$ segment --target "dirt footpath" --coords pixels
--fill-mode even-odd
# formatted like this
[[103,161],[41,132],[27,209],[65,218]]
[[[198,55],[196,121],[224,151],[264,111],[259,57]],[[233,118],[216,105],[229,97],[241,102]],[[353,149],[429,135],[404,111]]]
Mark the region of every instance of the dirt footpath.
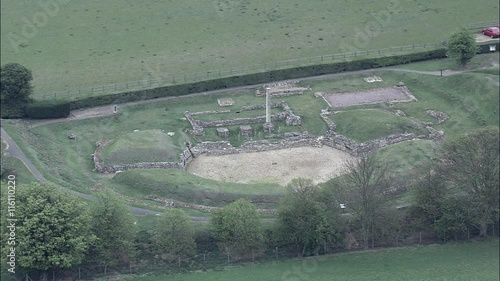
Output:
[[343,174],[343,162],[354,159],[347,153],[328,147],[317,148],[309,147],[296,148],[250,153],[246,153],[217,156],[211,156],[201,155],[190,163],[187,168],[189,172],[202,177],[223,181],[240,183],[263,182],[273,182],[284,186],[290,182],[293,178],[301,177],[313,179],[315,183],[325,182],[331,178]]

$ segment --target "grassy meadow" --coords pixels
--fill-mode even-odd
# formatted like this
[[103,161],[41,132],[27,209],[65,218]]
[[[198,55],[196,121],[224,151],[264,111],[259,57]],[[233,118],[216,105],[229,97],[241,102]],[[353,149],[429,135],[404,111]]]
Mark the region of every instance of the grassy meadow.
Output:
[[[163,77],[175,74],[201,72],[245,65],[271,63],[283,60],[412,44],[435,43],[442,41],[457,27],[473,23],[497,20],[499,3],[492,0],[479,0],[472,4],[466,0],[430,2],[425,0],[411,1],[407,0],[362,2],[317,0],[304,2],[299,0],[255,1],[241,0],[133,1],[114,0],[102,1],[95,0],[75,1],[29,1],[1,0],[1,63],[15,62],[20,63],[33,71],[36,98],[40,98],[45,93],[112,83]],[[39,3],[59,3],[43,8]]]
[[[184,117],[184,112],[230,109],[233,113],[195,116],[197,118],[227,119],[239,115],[235,113],[242,105],[263,104],[264,98],[255,96],[255,89],[198,96],[182,97],[137,105],[121,106],[119,113],[114,116],[40,125],[39,121],[26,121],[4,120],[3,126],[48,180],[89,194],[91,186],[99,183],[127,196],[142,200],[159,207],[160,203],[148,201],[146,197],[151,194],[199,204],[219,205],[209,199],[224,194],[252,196],[260,195],[275,195],[281,193],[282,187],[266,183],[238,184],[218,182],[196,176],[181,170],[139,170],[126,172],[114,177],[95,173],[91,155],[96,147],[96,142],[108,139],[114,140],[105,151],[105,157],[120,163],[131,161],[140,156],[144,162],[148,155],[152,157],[177,157],[184,148],[184,143],[188,140],[192,142],[226,140],[237,146],[249,139],[237,136],[238,126],[230,126],[231,136],[226,139],[216,136],[214,128],[208,128],[205,136],[194,139],[185,131],[191,127]],[[315,92],[345,92],[392,86],[402,80],[417,98],[417,102],[394,104],[391,108],[384,104],[376,104],[339,108],[342,112],[329,117],[337,123],[338,132],[358,141],[365,141],[391,134],[404,132],[425,133],[421,122],[434,120],[425,112],[430,109],[444,112],[451,118],[433,128],[444,131],[446,139],[451,140],[476,128],[484,126],[499,126],[498,86],[488,80],[498,72],[497,68],[488,68],[481,71],[477,69],[453,76],[443,77],[415,73],[374,70],[367,73],[347,74],[331,78],[305,80],[298,83],[303,86],[309,85],[313,90],[301,95],[278,98],[288,103],[293,111],[302,118],[302,127],[313,135],[323,135],[328,130],[325,123],[318,114],[328,106],[322,99],[313,97]],[[434,157],[439,150],[440,144],[430,141],[409,141],[381,149],[376,153],[393,166],[395,171],[403,173]],[[494,55],[481,55],[473,60],[473,64],[484,65],[494,59]],[[218,98],[233,98],[235,105],[222,108],[216,103]],[[375,75],[381,77],[384,82],[366,83],[362,78]],[[423,68],[434,68],[438,61],[417,64]],[[297,131],[298,127],[288,126],[278,124],[282,131]],[[402,110],[407,116],[401,117],[386,112]],[[71,133],[77,134],[77,140],[70,140],[66,137]],[[263,133],[255,135],[252,139],[263,139]],[[261,130],[261,124],[254,124],[254,129]],[[166,132],[175,132],[174,136],[167,136]],[[250,114],[261,114],[259,110]]]
[[123,280],[132,281],[138,280],[147,281],[174,280],[178,281],[201,280],[232,280],[236,281],[257,280],[267,281],[282,280],[309,280],[322,281],[330,280],[341,281],[345,280],[372,281],[379,280],[383,281],[402,280],[412,281],[435,280],[462,280],[466,281],[477,280],[498,280],[499,273],[499,241],[469,241],[471,242],[451,243],[440,245],[435,245],[395,248],[337,254],[326,256],[271,262],[233,266],[205,272],[198,272],[164,275],[148,275],[133,277],[124,277]]

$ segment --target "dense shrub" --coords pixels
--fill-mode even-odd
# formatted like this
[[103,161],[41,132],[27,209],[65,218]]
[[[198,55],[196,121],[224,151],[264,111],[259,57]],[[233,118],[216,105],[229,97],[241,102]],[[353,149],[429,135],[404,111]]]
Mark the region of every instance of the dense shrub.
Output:
[[190,93],[194,93],[233,87],[263,83],[282,80],[299,78],[318,75],[360,70],[402,64],[419,61],[442,58],[446,56],[446,49],[435,50],[409,54],[378,58],[371,58],[346,62],[336,62],[332,63],[291,68],[252,74],[228,77],[185,84],[174,85],[157,88],[114,94],[91,97],[73,101],[71,103],[71,109],[75,109],[122,103],[164,97],[185,95]]
[[22,118],[26,116],[26,109],[25,111],[26,105],[24,104],[11,105],[3,104],[2,102],[0,111],[1,113],[1,118],[8,119]]
[[26,116],[33,119],[63,118],[68,117],[70,113],[70,103],[67,101],[56,100],[52,101],[37,101],[32,103],[27,106],[26,111]]

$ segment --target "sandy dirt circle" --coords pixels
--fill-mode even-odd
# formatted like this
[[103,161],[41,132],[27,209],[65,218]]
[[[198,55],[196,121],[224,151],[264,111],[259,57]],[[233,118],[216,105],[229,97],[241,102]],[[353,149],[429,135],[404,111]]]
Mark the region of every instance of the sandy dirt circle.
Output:
[[317,148],[311,147],[295,148],[249,153],[245,153],[216,156],[211,156],[201,155],[195,159],[188,165],[187,170],[195,175],[221,181],[240,183],[249,183],[258,182],[277,183],[283,186],[287,184],[294,178],[300,177],[312,179],[316,183],[325,182],[329,179],[344,173],[343,163],[354,159],[351,155],[339,150],[328,147]]

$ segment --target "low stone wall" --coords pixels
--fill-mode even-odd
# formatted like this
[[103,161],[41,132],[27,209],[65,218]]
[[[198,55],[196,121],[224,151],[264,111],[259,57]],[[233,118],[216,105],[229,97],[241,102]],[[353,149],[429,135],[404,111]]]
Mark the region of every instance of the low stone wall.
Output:
[[94,170],[101,173],[106,173],[107,169],[107,168],[104,164],[103,158],[102,157],[102,153],[105,147],[111,140],[112,139],[107,139],[96,143],[96,149],[93,155],[92,155],[94,163]]
[[[187,203],[183,202],[181,202],[166,198],[164,198],[154,195],[148,195],[147,198],[154,201],[159,202],[165,203],[165,207],[170,208],[187,208],[196,210],[207,213],[210,213],[215,210],[220,209],[220,207],[207,206]],[[272,209],[257,209],[258,212],[262,214],[276,214],[278,210]]]
[[222,114],[229,113],[232,111],[230,110],[216,110],[214,111],[208,111],[196,112],[188,113],[192,116],[200,115],[217,114]]
[[94,170],[100,173],[115,173],[121,171],[125,171],[133,169],[144,169],[167,168],[184,169],[193,159],[191,154],[187,148],[180,155],[180,162],[143,162],[131,164],[118,165],[114,165],[106,166],[103,159],[102,154],[105,147],[112,140],[108,139],[97,143],[96,145],[97,147],[93,155],[94,165]]
[[[229,119],[225,120],[203,121],[194,119],[193,116],[205,114],[218,114],[231,112],[229,110],[219,111],[215,111],[193,112],[194,113],[185,112],[185,116],[192,127],[191,133],[194,135],[204,135],[204,128],[213,127],[222,127],[238,125],[242,125],[260,123],[265,123],[266,117],[264,116]],[[286,102],[280,102],[271,104],[271,107],[275,108],[280,107],[285,111],[271,115],[271,122],[281,121],[285,121],[288,126],[297,126],[301,124],[301,120],[300,116],[295,115]],[[258,105],[243,106],[240,110],[245,111],[252,110],[265,109],[265,105]]]

